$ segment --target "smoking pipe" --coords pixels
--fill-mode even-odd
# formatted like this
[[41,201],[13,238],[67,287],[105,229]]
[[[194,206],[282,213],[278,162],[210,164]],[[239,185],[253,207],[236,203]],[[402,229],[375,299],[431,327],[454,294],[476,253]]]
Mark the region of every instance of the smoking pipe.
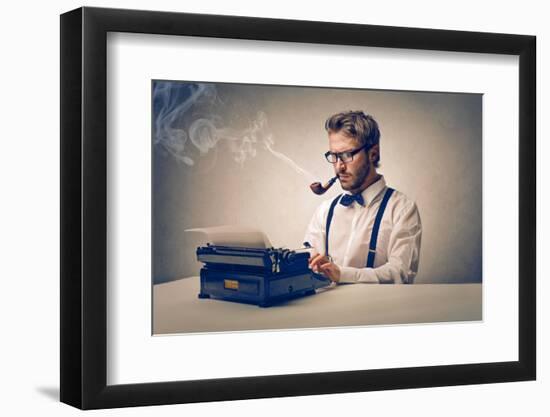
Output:
[[311,190],[315,193],[315,194],[320,195],[324,194],[336,181],[338,179],[338,175],[337,175],[332,178],[325,184],[323,185],[319,182],[315,182],[310,185]]

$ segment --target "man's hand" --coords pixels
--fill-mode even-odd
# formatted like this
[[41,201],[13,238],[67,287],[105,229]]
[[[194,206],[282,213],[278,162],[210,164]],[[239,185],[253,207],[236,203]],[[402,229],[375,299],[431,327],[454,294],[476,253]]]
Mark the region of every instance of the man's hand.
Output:
[[332,281],[337,283],[340,279],[340,268],[327,257],[326,255],[317,254],[310,258],[309,263],[310,268],[315,272],[323,274],[327,277]]

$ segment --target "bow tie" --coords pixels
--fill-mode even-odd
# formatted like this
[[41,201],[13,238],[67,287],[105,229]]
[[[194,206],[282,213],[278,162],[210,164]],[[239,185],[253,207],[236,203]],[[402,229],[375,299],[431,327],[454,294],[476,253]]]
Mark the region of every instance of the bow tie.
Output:
[[362,206],[364,206],[365,205],[364,200],[361,194],[360,193],[356,194],[344,194],[339,203],[347,207],[349,206],[355,201]]

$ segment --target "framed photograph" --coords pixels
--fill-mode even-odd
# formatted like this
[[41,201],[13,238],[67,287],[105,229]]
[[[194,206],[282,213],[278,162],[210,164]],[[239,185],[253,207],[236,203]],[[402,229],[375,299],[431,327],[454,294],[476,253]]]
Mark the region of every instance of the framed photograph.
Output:
[[93,8],[82,8],[61,15],[61,402],[87,409],[533,380],[536,376],[536,336],[535,37],[530,36],[241,17]]

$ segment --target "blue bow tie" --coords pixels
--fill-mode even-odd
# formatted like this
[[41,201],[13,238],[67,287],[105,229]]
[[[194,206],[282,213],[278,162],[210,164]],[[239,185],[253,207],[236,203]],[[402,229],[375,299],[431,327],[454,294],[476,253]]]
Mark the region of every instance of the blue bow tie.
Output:
[[364,206],[365,205],[364,200],[361,194],[360,193],[356,194],[344,194],[339,203],[347,207],[349,206],[355,201],[362,206]]

